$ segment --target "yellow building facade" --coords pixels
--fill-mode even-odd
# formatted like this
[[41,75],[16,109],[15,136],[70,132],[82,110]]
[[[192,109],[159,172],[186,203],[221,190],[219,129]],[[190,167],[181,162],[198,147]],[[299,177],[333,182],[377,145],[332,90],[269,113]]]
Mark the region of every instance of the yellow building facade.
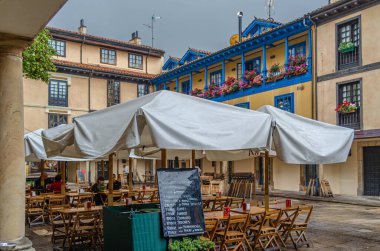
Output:
[[[156,90],[166,89],[225,103],[255,110],[264,105],[271,105],[307,117],[312,118],[314,106],[312,77],[312,44],[313,40],[312,21],[306,17],[283,24],[278,23],[273,20],[255,19],[243,32],[243,41],[216,52],[208,52],[190,48],[182,58],[169,57],[164,65],[162,74],[152,79],[152,83]],[[272,188],[296,191],[304,190],[309,178],[305,166],[284,164],[278,158],[273,158],[271,162],[270,178]],[[263,184],[263,162],[261,156],[247,160],[224,163],[213,163],[204,159],[199,162],[204,173],[236,173],[254,173],[259,187]],[[218,94],[210,97],[213,88],[223,92],[227,85],[229,80],[242,86],[248,83],[246,88],[237,88],[229,93]],[[259,75],[262,80],[257,84],[248,74]]]
[[[346,163],[319,166],[319,178],[328,178],[334,193],[354,195],[380,196],[380,190],[380,136],[380,119],[377,102],[380,98],[380,93],[378,89],[378,84],[380,77],[380,52],[377,47],[380,39],[380,33],[374,24],[380,22],[380,5],[378,1],[336,1],[332,4],[314,13],[312,18],[317,24],[316,49],[317,53],[314,59],[316,63],[316,83],[317,116],[318,120],[355,129],[355,139]],[[355,103],[357,109],[348,113],[334,111],[336,107],[345,101]],[[342,51],[342,44],[351,43],[348,49]]]
[[[141,44],[141,40],[138,36],[137,32],[133,33],[131,41],[123,41],[91,35],[86,32],[86,28],[82,20],[78,32],[49,27],[48,29],[52,37],[50,43],[57,53],[52,60],[58,71],[50,73],[49,83],[24,78],[23,84],[24,88],[24,123],[25,133],[41,128],[48,128],[70,123],[74,117],[111,106],[119,103],[126,102],[135,98],[150,93],[150,79],[161,72],[164,59],[164,51]],[[77,168],[81,170],[85,169],[85,180],[93,182],[99,175],[99,162],[83,163],[68,163],[68,177],[70,182],[75,182]],[[115,172],[122,174],[128,161],[120,159],[114,163],[119,167],[114,167]],[[140,163],[138,172],[141,180],[145,172],[145,163]]]

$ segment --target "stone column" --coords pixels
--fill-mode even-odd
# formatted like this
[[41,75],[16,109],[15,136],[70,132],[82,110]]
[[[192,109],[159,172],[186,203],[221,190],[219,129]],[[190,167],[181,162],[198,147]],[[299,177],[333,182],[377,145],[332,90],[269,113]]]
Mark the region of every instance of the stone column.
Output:
[[22,50],[27,46],[29,41],[20,38],[3,35],[0,36],[0,143],[1,147],[0,154],[0,242],[13,242],[17,244],[16,250],[33,250],[31,241],[25,237],[25,172],[24,149],[23,136],[24,132],[23,109],[23,86],[22,63]]

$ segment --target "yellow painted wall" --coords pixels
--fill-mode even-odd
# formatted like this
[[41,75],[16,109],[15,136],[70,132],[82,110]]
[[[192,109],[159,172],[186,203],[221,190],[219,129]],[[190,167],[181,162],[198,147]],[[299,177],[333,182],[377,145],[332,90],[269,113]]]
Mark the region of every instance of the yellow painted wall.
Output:
[[374,63],[380,61],[380,50],[378,50],[378,42],[380,39],[380,33],[375,23],[380,23],[380,5],[377,5],[370,8],[365,9],[335,20],[317,27],[318,36],[317,47],[317,68],[318,66],[317,74],[319,76],[335,72],[336,64],[336,24],[342,22],[351,18],[361,16],[361,35],[362,55],[363,65]]

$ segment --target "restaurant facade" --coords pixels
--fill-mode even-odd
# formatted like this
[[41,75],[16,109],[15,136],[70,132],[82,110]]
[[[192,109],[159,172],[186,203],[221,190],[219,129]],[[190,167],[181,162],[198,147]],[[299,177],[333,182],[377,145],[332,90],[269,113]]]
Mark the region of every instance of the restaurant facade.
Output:
[[[150,92],[150,79],[162,71],[164,51],[149,46],[143,45],[137,31],[133,33],[130,41],[122,41],[88,34],[83,20],[82,19],[77,32],[50,27],[47,28],[52,38],[49,42],[58,54],[52,58],[57,72],[50,72],[50,78],[48,83],[24,78],[23,82],[24,90],[24,112],[25,116],[24,123],[25,133],[42,128],[49,128],[64,124],[71,123],[72,118],[140,97]],[[79,177],[81,181],[95,181],[98,176],[104,175],[108,178],[108,161],[98,161],[94,162],[67,162],[67,169],[68,181],[75,182]],[[145,173],[145,169],[150,170],[154,165],[152,161],[136,160],[134,164],[142,180]],[[123,174],[124,169],[128,164],[127,159],[118,159],[114,164],[115,173]],[[58,163],[46,162],[46,170],[53,169],[58,166]],[[38,170],[37,164],[30,163],[29,172],[33,166]]]

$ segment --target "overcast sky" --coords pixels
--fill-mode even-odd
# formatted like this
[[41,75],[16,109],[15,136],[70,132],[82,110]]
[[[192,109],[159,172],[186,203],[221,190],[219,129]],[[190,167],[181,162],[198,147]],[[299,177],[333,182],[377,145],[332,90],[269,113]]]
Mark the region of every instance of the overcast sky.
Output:
[[[173,56],[182,57],[188,47],[192,47],[207,50],[214,51],[228,46],[230,36],[237,33],[237,11],[243,11],[243,29],[252,21],[254,17],[267,18],[267,12],[265,6],[266,0],[69,0],[49,24],[50,26],[72,30],[77,30],[80,19],[84,18],[88,33],[122,40],[129,40],[132,32],[137,30],[144,44],[151,45],[151,31],[142,24],[149,24],[153,13],[163,18],[155,22],[155,40],[154,47],[166,50],[166,57]],[[306,13],[327,4],[328,0],[275,0],[274,15],[275,20],[281,22],[287,22],[302,16]]]

